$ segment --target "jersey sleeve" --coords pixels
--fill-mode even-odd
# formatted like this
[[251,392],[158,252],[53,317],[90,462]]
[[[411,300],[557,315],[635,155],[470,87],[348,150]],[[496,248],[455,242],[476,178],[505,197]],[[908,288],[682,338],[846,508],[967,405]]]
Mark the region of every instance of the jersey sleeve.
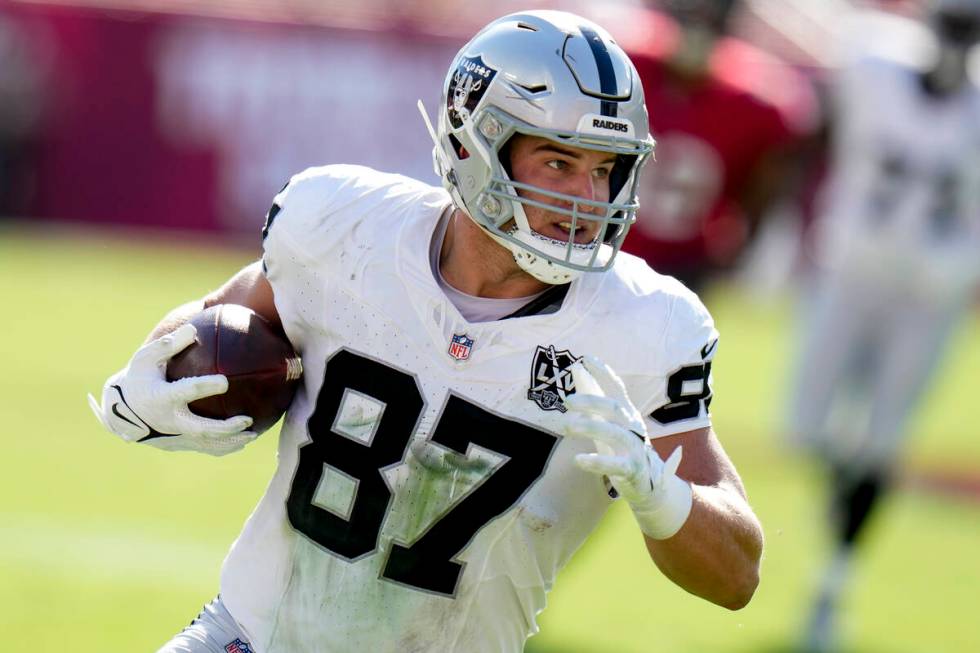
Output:
[[281,263],[298,259],[313,263],[320,260],[341,239],[341,232],[330,218],[344,202],[357,184],[356,171],[353,166],[326,166],[308,169],[292,177],[289,182],[275,197],[262,232],[264,253],[263,260],[267,269],[281,267]]
[[373,239],[388,233],[417,211],[440,211],[450,200],[444,190],[400,175],[385,173],[358,165],[329,165],[308,169],[298,174],[275,196],[263,230],[263,269],[273,291],[276,306],[285,329],[295,346],[300,347],[307,334],[316,333],[323,319],[324,302],[331,285],[350,278],[350,268],[371,251]]
[[711,423],[709,409],[712,397],[712,383],[711,366],[717,347],[719,335],[707,310],[692,292],[675,296],[671,305],[669,317],[660,342],[655,344],[658,351],[656,368],[647,378],[644,390],[645,401],[635,398],[639,410],[645,417],[650,438],[655,438],[709,426]]
[[275,304],[287,334],[297,348],[302,348],[304,335],[310,332],[309,325],[314,324],[320,305],[318,299],[326,292],[332,262],[338,259],[337,252],[350,228],[344,209],[362,189],[364,173],[356,166],[334,165],[308,169],[293,176],[285,187],[275,196],[263,229],[263,270],[273,289]]

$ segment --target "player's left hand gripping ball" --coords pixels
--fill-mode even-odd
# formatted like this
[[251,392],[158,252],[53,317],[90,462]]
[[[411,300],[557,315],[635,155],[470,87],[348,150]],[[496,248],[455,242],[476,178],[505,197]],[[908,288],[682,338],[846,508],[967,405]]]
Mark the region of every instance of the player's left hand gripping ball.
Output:
[[257,437],[257,433],[247,430],[252,424],[252,417],[241,415],[225,419],[211,419],[194,414],[187,405],[198,399],[227,392],[229,379],[220,374],[184,378],[171,382],[166,380],[166,365],[171,358],[195,342],[196,330],[193,324],[185,324],[171,333],[145,344],[134,354],[127,367],[110,377],[104,385],[101,405],[89,394],[89,403],[98,418],[109,431],[127,441],[143,442],[162,449],[199,451],[213,455],[223,455],[240,449]]
[[610,367],[593,357],[586,357],[571,367],[576,392],[563,400],[568,411],[565,417],[565,434],[573,437],[590,438],[596,445],[598,453],[578,454],[575,462],[586,471],[607,476],[619,494],[629,502],[642,532],[654,539],[667,539],[678,532],[690,515],[693,499],[691,486],[676,475],[682,454],[682,447],[675,449],[665,463],[650,444],[642,416],[630,400],[623,382]]

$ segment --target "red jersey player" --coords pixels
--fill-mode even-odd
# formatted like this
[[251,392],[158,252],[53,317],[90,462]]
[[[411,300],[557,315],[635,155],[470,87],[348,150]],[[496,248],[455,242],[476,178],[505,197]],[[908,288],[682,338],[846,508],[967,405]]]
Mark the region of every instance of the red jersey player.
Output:
[[659,4],[668,14],[652,13],[652,32],[658,35],[631,52],[644,87],[652,132],[658,143],[656,164],[649,166],[641,186],[641,212],[624,249],[645,258],[655,270],[676,277],[692,288],[700,286],[710,275],[731,267],[747,243],[759,221],[787,182],[791,149],[816,121],[814,93],[805,78],[787,65],[743,41],[725,35],[735,0],[668,0]]

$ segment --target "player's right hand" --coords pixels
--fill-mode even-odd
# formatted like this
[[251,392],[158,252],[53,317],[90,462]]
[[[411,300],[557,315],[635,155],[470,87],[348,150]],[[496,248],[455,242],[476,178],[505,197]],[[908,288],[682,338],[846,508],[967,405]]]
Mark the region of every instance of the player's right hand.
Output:
[[189,377],[170,382],[166,381],[166,366],[170,359],[195,341],[196,329],[192,324],[185,324],[173,332],[143,345],[133,356],[126,367],[109,378],[104,385],[101,405],[92,395],[88,396],[90,406],[102,424],[111,432],[129,442],[145,443],[166,450],[192,450],[218,456],[237,451],[256,438],[257,434],[248,430],[253,420],[244,415],[222,420],[209,419],[193,413],[187,404],[201,398],[226,392],[229,383],[224,375]]
[[666,461],[662,460],[649,440],[643,418],[629,397],[624,383],[610,367],[598,359],[586,356],[570,367],[576,392],[563,400],[568,411],[564,426],[566,436],[592,439],[599,453],[580,453],[575,459],[577,465],[587,471],[607,477],[619,494],[627,500],[641,529],[648,537],[658,540],[666,539],[676,534],[687,520],[693,506],[693,493],[690,485],[676,475],[683,451],[678,446]]

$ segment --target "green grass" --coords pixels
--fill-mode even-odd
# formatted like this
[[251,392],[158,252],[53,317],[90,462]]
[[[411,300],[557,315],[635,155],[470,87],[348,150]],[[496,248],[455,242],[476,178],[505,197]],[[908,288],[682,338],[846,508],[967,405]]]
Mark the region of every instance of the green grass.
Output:
[[[0,434],[3,444],[0,480],[0,628],[11,651],[153,651],[189,620],[216,593],[221,560],[274,470],[275,440],[271,433],[241,453],[221,459],[128,446],[102,431],[86,407],[85,393],[99,391],[104,377],[121,366],[166,309],[213,288],[258,252],[181,244],[177,240],[107,238],[105,233],[59,234],[0,227],[0,290],[5,316],[0,345]],[[723,337],[716,368],[715,424],[721,438],[739,468],[767,534],[762,586],[748,608],[733,614],[688,595],[665,580],[648,560],[628,510],[618,505],[561,575],[528,649],[539,653],[728,651],[769,652],[785,650],[798,630],[811,585],[825,553],[818,479],[812,469],[783,451],[778,434],[792,342],[789,302],[754,303],[734,289],[720,289],[708,297]],[[980,650],[975,618],[980,571],[980,503],[904,490],[894,496],[876,524],[848,599],[846,623],[853,653],[911,653]],[[975,318],[960,330],[950,356],[916,421],[908,456],[909,465],[980,470],[980,440],[967,422],[980,368],[980,343],[971,337],[979,325]]]

